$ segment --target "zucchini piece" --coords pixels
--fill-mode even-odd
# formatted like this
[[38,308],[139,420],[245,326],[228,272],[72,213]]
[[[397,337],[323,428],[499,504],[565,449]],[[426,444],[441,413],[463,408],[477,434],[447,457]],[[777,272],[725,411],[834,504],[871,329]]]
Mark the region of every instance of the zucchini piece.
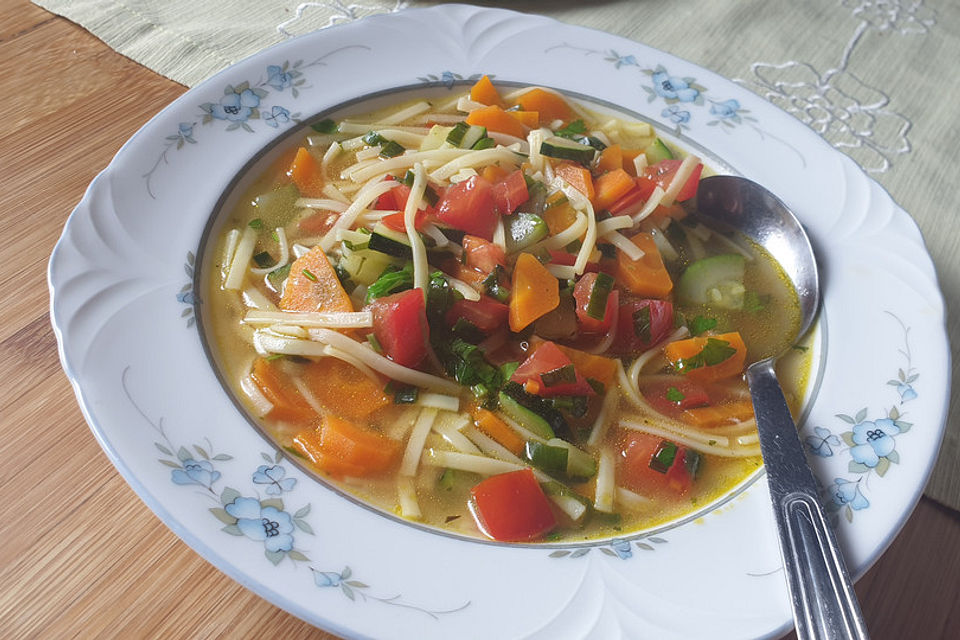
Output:
[[542,398],[527,393],[521,385],[515,382],[506,382],[499,394],[499,399],[504,412],[530,431],[548,440],[555,437],[558,431],[562,433],[569,431],[568,425],[564,417],[546,401]]
[[548,441],[547,446],[562,448],[567,451],[564,473],[571,479],[580,481],[589,479],[595,475],[597,471],[597,462],[593,456],[576,447],[570,443],[558,438],[555,438]]
[[260,218],[262,227],[269,229],[284,226],[293,220],[301,209],[295,205],[300,196],[299,189],[292,183],[257,196],[251,203],[255,210],[254,217]]
[[375,226],[370,236],[368,243],[368,248],[377,251],[393,256],[404,258],[412,258],[412,251],[407,234],[395,231],[389,228],[380,221]]
[[351,249],[344,247],[338,266],[344,270],[353,282],[368,286],[377,280],[388,266],[397,265],[399,261],[395,258],[379,251],[364,249]]
[[645,154],[647,158],[648,165],[652,165],[667,159],[673,159],[674,155],[667,145],[659,138],[657,138],[645,149]]
[[505,227],[505,244],[506,252],[510,254],[518,252],[546,237],[549,232],[549,227],[541,216],[531,213],[520,212],[513,215],[502,217]]
[[[534,466],[550,475],[566,474],[568,463],[569,452],[565,447],[546,444],[536,441],[527,441],[524,450],[524,457]],[[559,439],[550,439],[551,443]]]
[[474,125],[469,125],[465,121],[461,121],[452,128],[446,137],[446,141],[457,148],[471,149],[477,142],[486,137],[487,131],[485,127]]
[[543,155],[559,159],[570,160],[584,165],[588,165],[593,161],[596,151],[594,147],[570,139],[557,136],[553,136],[542,142],[540,152]]
[[745,258],[739,254],[723,254],[702,259],[691,264],[684,272],[677,283],[677,297],[682,302],[711,306],[718,308],[734,310],[741,310],[744,304],[745,290],[744,284]]

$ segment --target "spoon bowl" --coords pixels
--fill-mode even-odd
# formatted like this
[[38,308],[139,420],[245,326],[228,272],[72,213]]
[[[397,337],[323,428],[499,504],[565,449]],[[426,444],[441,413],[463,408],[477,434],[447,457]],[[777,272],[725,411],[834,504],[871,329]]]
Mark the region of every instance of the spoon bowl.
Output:
[[[817,484],[807,463],[799,437],[774,369],[779,354],[750,364],[747,374],[779,537],[780,546],[798,637],[823,639],[868,638],[860,609],[837,542],[818,498]],[[724,234],[741,234],[765,249],[780,265],[796,291],[801,318],[793,343],[808,331],[816,318],[820,302],[818,269],[810,240],[794,214],[772,193],[753,181],[738,176],[711,176],[700,181],[697,193],[697,215],[704,224]]]

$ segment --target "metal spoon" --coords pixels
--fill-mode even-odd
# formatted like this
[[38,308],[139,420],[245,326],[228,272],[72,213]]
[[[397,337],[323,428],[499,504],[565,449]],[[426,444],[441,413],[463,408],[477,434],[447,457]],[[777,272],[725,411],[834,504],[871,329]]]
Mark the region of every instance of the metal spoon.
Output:
[[[836,639],[868,637],[858,602],[836,540],[819,501],[817,486],[804,454],[799,437],[774,370],[777,355],[748,366],[747,374],[779,537],[798,638]],[[735,176],[711,176],[700,181],[697,194],[698,215],[704,223],[722,232],[740,232],[767,250],[779,263],[797,291],[802,318],[797,338],[807,332],[816,317],[820,299],[817,267],[809,239],[792,212],[773,194],[753,181]]]

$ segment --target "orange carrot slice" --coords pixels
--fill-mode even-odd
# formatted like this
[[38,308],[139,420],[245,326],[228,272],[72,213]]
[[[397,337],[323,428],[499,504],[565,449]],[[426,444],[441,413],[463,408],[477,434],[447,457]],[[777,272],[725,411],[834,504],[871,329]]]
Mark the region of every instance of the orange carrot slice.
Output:
[[307,386],[322,406],[331,413],[346,419],[363,421],[373,413],[392,402],[384,392],[383,385],[375,381],[354,366],[342,360],[330,357],[309,364],[304,368],[303,378]]
[[622,149],[619,144],[613,144],[604,149],[597,158],[596,167],[597,172],[601,173],[623,168],[623,154]]
[[517,259],[512,278],[512,293],[509,305],[509,324],[512,331],[518,332],[542,316],[559,306],[559,281],[530,253],[521,253]]
[[521,455],[525,446],[525,440],[514,430],[495,414],[488,410],[481,408],[477,408],[473,414],[474,419],[477,426],[480,430],[516,455]]
[[280,307],[285,310],[294,311],[316,311],[335,312],[340,311],[353,312],[353,305],[322,248],[318,245],[293,262],[280,302]]
[[526,137],[526,129],[520,121],[497,105],[492,105],[471,111],[467,117],[466,122],[471,125],[483,126],[489,131],[499,132],[516,137],[522,138]]
[[633,261],[621,251],[617,251],[616,279],[629,291],[640,296],[663,298],[669,294],[673,287],[672,281],[665,267],[661,256],[652,237],[646,233],[640,233],[633,236],[630,240],[645,253],[639,260]]
[[502,106],[503,102],[499,93],[488,76],[485,75],[472,86],[470,93],[471,100],[490,106],[495,105]]
[[273,408],[267,415],[272,419],[281,421],[297,423],[317,419],[318,415],[302,396],[285,373],[281,370],[277,361],[260,358],[254,362],[251,376],[263,394],[272,404]]
[[567,122],[574,118],[575,114],[565,99],[559,95],[539,88],[534,88],[517,98],[517,102],[524,111],[535,111],[539,113],[541,123],[548,124],[555,120]]
[[[743,370],[746,357],[746,347],[739,332],[732,332],[714,336],[700,336],[668,343],[663,348],[664,355],[675,368],[692,380],[699,382],[711,382],[739,375]],[[721,361],[714,364],[707,362],[695,362],[702,356],[705,361],[711,340],[722,341],[721,347],[734,349],[731,353]]]
[[324,185],[321,166],[310,152],[305,147],[300,147],[288,171],[289,176],[304,197],[318,197],[322,195]]
[[619,167],[603,174],[594,181],[595,192],[594,205],[597,210],[607,209],[636,186],[635,181],[626,171]]

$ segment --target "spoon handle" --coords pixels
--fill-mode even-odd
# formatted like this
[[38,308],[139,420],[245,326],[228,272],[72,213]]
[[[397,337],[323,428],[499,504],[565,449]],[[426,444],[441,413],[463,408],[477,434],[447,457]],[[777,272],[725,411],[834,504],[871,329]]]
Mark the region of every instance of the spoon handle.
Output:
[[804,454],[797,430],[790,413],[773,367],[774,359],[769,359],[750,365],[747,373],[778,531],[781,552],[794,613],[797,635],[801,639],[867,639],[868,635],[855,593],[834,534],[817,497],[817,486]]

